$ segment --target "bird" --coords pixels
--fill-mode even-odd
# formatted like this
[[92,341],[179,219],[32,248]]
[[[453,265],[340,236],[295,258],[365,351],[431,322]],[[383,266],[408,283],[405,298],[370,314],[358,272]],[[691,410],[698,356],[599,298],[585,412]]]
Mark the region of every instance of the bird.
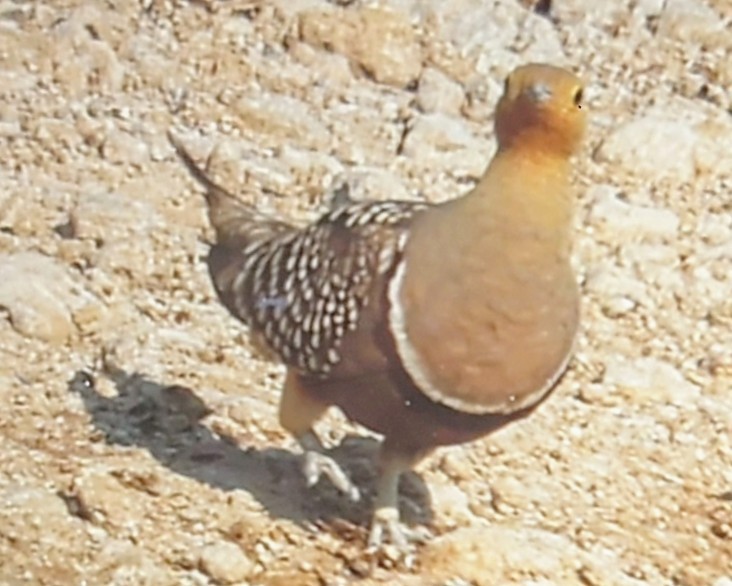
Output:
[[571,176],[573,157],[580,149],[586,125],[582,80],[569,70],[545,63],[520,65],[509,73],[495,111],[494,124],[497,148],[482,177],[465,194],[447,201],[356,200],[342,196],[315,221],[302,226],[261,213],[211,180],[175,136],[169,135],[176,152],[205,192],[209,219],[217,237],[206,258],[211,280],[222,304],[247,327],[253,339],[286,367],[278,423],[298,440],[308,486],[326,477],[341,491],[356,501],[361,493],[335,460],[328,456],[314,426],[329,407],[336,406],[352,420],[383,436],[379,451],[376,486],[367,547],[412,547],[413,532],[401,522],[398,504],[399,478],[439,447],[474,441],[532,413],[552,392],[570,364],[580,318],[580,292],[571,263],[574,193]]

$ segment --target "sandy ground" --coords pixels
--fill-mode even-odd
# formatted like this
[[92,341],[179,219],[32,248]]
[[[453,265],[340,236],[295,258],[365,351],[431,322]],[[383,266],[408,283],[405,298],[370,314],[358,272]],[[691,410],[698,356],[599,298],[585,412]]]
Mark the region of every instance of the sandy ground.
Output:
[[[732,582],[732,151],[732,4],[727,0],[556,0],[546,15],[517,0],[395,0],[380,2],[305,0],[57,0],[53,2],[2,0],[0,8],[0,584],[193,585],[220,584],[285,585],[396,584],[441,586],[515,584],[729,586]],[[492,110],[512,66],[537,60],[566,65],[586,77],[590,133],[576,164],[578,193],[576,261],[584,292],[584,322],[577,358],[554,396],[530,419],[470,445],[440,450],[402,483],[402,511],[409,523],[428,526],[435,538],[419,550],[410,568],[363,556],[371,500],[376,439],[334,413],[319,428],[368,497],[354,506],[325,482],[308,491],[301,478],[292,440],[277,425],[276,408],[282,370],[256,356],[244,330],[217,304],[201,259],[211,236],[199,191],[173,154],[165,133],[173,127],[220,181],[263,209],[303,222],[322,210],[335,177],[346,176],[359,197],[446,199],[469,189],[493,152]]]

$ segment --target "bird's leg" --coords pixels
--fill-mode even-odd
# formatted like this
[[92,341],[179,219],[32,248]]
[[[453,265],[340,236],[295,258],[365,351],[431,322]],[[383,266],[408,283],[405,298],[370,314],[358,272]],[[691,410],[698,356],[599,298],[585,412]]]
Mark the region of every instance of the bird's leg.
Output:
[[334,459],[326,455],[322,443],[313,428],[315,423],[325,411],[328,405],[314,398],[302,388],[295,373],[288,370],[279,409],[279,416],[280,424],[294,436],[303,451],[302,469],[308,486],[313,486],[318,482],[321,476],[326,476],[340,492],[348,496],[351,500],[356,501],[360,499],[360,492],[340,466]]
[[387,438],[382,446],[381,450],[375,502],[371,528],[368,543],[369,548],[373,550],[381,548],[384,543],[384,531],[388,541],[401,550],[408,549],[410,542],[425,540],[425,533],[408,529],[402,525],[398,505],[399,482],[402,474],[408,471],[430,451],[405,451],[392,445]]

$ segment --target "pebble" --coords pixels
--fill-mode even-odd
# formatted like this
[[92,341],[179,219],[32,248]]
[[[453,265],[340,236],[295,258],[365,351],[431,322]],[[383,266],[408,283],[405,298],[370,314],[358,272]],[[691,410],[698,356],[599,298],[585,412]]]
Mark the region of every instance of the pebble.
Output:
[[201,553],[199,563],[200,569],[218,584],[232,584],[243,581],[251,574],[254,568],[254,563],[235,543],[225,541],[205,546]]

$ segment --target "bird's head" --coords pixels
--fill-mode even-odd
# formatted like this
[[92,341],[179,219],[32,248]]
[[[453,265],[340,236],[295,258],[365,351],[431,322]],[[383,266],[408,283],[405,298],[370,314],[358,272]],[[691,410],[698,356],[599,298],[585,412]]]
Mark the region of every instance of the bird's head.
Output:
[[576,151],[583,136],[586,123],[586,114],[582,107],[584,85],[577,76],[561,68],[543,64],[531,64],[517,67],[507,77],[503,94],[497,106],[495,121],[495,126],[499,149],[504,150],[519,147],[527,148],[568,157]]

